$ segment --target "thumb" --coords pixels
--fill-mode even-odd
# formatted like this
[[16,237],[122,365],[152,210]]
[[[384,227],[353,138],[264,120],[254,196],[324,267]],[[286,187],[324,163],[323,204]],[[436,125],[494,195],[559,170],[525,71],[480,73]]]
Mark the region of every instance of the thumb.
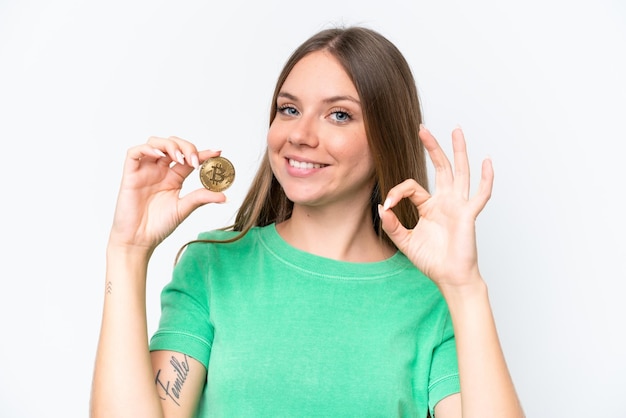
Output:
[[209,203],[223,203],[227,201],[225,194],[221,192],[215,192],[202,188],[203,189],[198,189],[191,192],[182,198],[180,200],[179,206],[181,213],[185,218],[198,208]]

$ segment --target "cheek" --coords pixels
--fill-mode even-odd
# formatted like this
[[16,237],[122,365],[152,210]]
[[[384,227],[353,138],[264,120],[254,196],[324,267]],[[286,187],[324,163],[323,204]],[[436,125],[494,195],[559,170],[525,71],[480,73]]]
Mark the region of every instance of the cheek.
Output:
[[269,150],[275,152],[279,150],[283,143],[281,131],[276,123],[272,123],[268,131],[267,136],[267,145]]
[[359,133],[344,137],[343,141],[334,143],[333,146],[335,150],[335,154],[346,160],[351,160],[360,164],[365,164],[372,165],[373,161],[369,145],[364,133],[359,132]]
[[375,171],[374,165],[374,160],[368,144],[365,139],[358,148],[359,151],[354,153],[352,156],[353,162],[354,160],[360,170],[366,171],[368,174],[373,176]]
[[282,142],[280,140],[280,136],[277,131],[273,124],[268,131],[267,136],[267,147],[270,167],[273,173],[276,175],[276,166],[278,162],[279,158],[279,153],[282,146]]

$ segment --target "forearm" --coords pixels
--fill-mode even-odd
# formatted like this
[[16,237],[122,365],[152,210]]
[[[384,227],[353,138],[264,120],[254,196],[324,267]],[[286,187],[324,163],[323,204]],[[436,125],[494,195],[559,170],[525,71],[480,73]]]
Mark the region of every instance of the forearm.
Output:
[[457,347],[461,386],[462,408],[464,418],[478,417],[483,418],[493,417],[502,418],[523,417],[524,415],[518,398],[500,345],[485,283],[480,279],[461,289],[456,288],[442,289],[450,310],[454,328]]
[[93,379],[91,406],[91,417],[129,417],[144,416],[157,417],[162,416],[161,406],[156,391],[148,346],[146,308],[145,303],[146,289],[145,289],[148,255],[109,249],[107,253],[107,268],[105,284],[105,296],[102,321]]

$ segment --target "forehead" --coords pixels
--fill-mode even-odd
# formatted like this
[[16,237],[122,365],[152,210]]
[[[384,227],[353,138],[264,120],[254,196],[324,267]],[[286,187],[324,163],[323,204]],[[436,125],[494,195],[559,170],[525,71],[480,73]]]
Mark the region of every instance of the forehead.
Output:
[[334,56],[326,51],[317,51],[306,55],[299,61],[295,65],[287,77],[280,91],[291,93],[297,96],[303,95],[320,96],[326,97],[341,95],[348,95],[358,99],[357,90],[344,68]]

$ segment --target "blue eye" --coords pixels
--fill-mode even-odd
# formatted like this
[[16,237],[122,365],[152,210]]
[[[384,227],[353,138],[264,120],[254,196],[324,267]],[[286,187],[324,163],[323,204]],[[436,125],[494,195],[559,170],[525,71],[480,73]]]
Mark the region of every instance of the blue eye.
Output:
[[299,113],[297,109],[293,107],[288,105],[283,105],[285,106],[278,106],[277,108],[277,112],[280,113],[290,116],[297,116]]
[[332,114],[333,119],[337,121],[338,122],[345,122],[350,120],[351,119],[351,115],[347,112],[343,111],[333,111]]

